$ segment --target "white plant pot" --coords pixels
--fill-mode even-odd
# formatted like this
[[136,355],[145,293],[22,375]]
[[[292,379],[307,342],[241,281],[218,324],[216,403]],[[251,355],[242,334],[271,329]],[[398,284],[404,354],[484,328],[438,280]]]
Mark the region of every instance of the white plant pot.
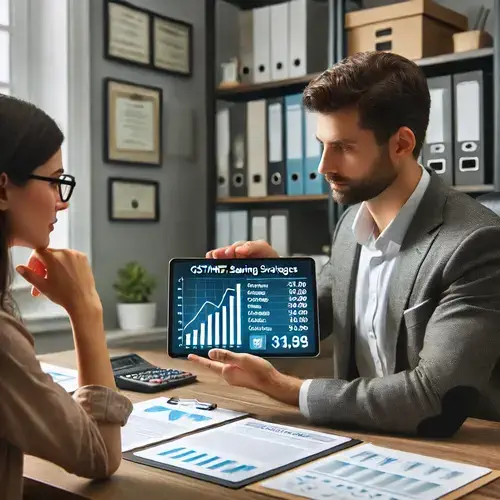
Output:
[[156,303],[119,303],[117,306],[118,321],[120,329],[129,331],[132,330],[148,330],[154,327],[156,322]]

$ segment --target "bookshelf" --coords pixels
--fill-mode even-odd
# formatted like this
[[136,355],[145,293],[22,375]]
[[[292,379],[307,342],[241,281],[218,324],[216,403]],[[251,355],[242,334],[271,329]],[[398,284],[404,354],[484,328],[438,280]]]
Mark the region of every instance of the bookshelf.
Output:
[[[234,102],[248,101],[256,99],[275,97],[274,96],[292,94],[302,91],[310,81],[320,74],[318,73],[297,78],[293,78],[254,84],[241,84],[235,87],[225,88],[218,87],[216,91],[216,99]],[[481,67],[488,67],[492,68],[493,62],[494,48],[484,48],[482,49],[459,53],[453,53],[416,60],[415,63],[422,67],[427,76],[435,76],[441,74],[446,74],[471,70]]]
[[268,204],[279,203],[281,204],[303,202],[324,202],[328,200],[329,194],[319,194],[317,195],[299,195],[295,196],[285,195],[279,195],[259,197],[230,197],[218,198],[216,202],[220,205],[245,204]]
[[217,99],[235,102],[248,101],[256,99],[276,97],[282,95],[293,94],[302,91],[306,86],[317,74],[312,74],[297,78],[292,78],[284,80],[271,81],[263,83],[253,84],[241,84],[236,87],[224,88],[218,88],[216,95]]
[[[208,247],[215,247],[215,218],[217,209],[238,210],[256,207],[294,209],[305,213],[292,215],[292,219],[308,220],[304,215],[308,211],[318,219],[318,223],[327,229],[331,228],[330,218],[333,218],[333,201],[328,194],[293,196],[283,195],[265,196],[256,198],[246,197],[233,197],[217,198],[216,136],[215,138],[216,122],[215,117],[218,101],[237,102],[246,102],[258,99],[265,99],[298,93],[302,91],[317,74],[311,74],[279,81],[269,81],[264,83],[241,85],[236,87],[220,88],[214,80],[215,68],[211,68],[211,75],[207,75],[207,94],[209,102],[207,108],[207,126],[212,127],[207,140],[214,141],[208,147],[208,178],[213,180],[208,187],[207,203],[208,225]],[[328,4],[328,42],[330,46],[328,66],[341,59],[345,54],[344,28],[345,0],[318,0]],[[223,1],[245,10],[282,3],[287,0],[208,0],[207,8],[207,61],[215,61],[216,7],[218,2]]]
[[[215,211],[219,208],[250,207],[300,206],[321,206],[328,211],[328,218],[330,233],[334,228],[333,218],[336,210],[332,198],[328,194],[308,196],[294,196],[280,195],[260,197],[233,197],[217,198],[217,176],[215,143],[208,146],[209,160],[209,178],[214,180],[208,188],[208,213],[211,220],[209,224],[209,247],[215,244]],[[215,141],[215,112],[218,101],[242,102],[300,93],[318,73],[305,75],[301,77],[255,84],[241,84],[234,87],[222,88],[215,83],[215,68],[212,67],[209,84],[209,102],[207,123],[212,127],[208,139]],[[494,89],[500,88],[500,49],[496,46],[465,52],[444,54],[415,61],[423,70],[427,77],[436,76],[479,69],[492,70],[494,77]],[[346,52],[346,43],[344,27],[345,0],[322,0],[329,4],[329,21],[330,65],[343,58]],[[500,190],[500,143],[493,141],[494,153],[493,183],[485,185],[453,186],[457,190],[472,195],[476,195]],[[207,25],[207,46],[207,55],[211,49],[212,58],[206,61],[215,60],[215,7],[218,0],[209,0],[210,10],[207,17],[211,26]],[[243,9],[248,9],[280,3],[286,0],[222,0]],[[500,96],[494,91],[493,98],[493,131],[500,131]],[[493,15],[495,19],[495,28],[494,39],[500,40],[500,0],[494,0]]]

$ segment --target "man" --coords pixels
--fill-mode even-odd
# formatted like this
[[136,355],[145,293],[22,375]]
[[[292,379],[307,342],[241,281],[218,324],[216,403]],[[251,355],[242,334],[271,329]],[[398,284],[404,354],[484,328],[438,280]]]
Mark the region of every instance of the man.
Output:
[[[366,429],[426,436],[452,436],[468,416],[500,420],[500,218],[468,196],[445,186],[437,174],[424,170],[417,161],[428,123],[430,100],[426,77],[414,63],[393,53],[360,53],[339,63],[312,81],[304,91],[304,106],[317,114],[317,138],[325,145],[319,169],[329,183],[336,202],[352,205],[337,224],[329,261],[322,270],[318,286],[321,336],[334,335],[334,378],[303,381],[280,373],[262,358],[215,349],[209,352],[209,360],[192,355],[190,359],[218,372],[228,383],[258,390],[282,402],[297,405],[312,424],[333,426],[352,425]],[[276,257],[276,252],[264,241],[238,243],[208,253],[206,257]]]

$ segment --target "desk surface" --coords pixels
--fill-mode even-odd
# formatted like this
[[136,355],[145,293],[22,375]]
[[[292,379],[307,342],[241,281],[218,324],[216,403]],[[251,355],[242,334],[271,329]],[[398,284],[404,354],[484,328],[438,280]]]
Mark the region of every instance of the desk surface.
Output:
[[[153,500],[161,498],[192,499],[203,489],[204,500],[245,499],[264,499],[261,495],[243,489],[234,490],[184,476],[130,462],[124,460],[116,473],[110,480],[94,482],[71,475],[54,465],[32,457],[26,457],[24,474],[31,494],[35,498],[38,490],[41,499],[49,487],[51,491],[50,498],[59,498],[116,499],[122,500],[143,498]],[[320,428],[316,429],[357,438],[378,445],[491,468],[500,470],[500,423],[469,419],[453,439],[445,440],[424,440]],[[216,402],[220,407],[249,412],[264,420],[305,427],[310,427],[297,409],[276,402],[266,396],[249,390],[228,386],[218,377],[204,369],[182,360],[170,359],[165,352],[137,350],[138,354],[158,366],[186,369],[198,375],[198,383],[167,391],[171,395]],[[473,499],[500,498],[500,479],[476,491],[467,497]],[[41,356],[42,360],[69,367],[75,367],[74,351]],[[145,394],[126,392],[132,401],[136,402],[163,394]],[[111,355],[124,351],[110,349]],[[52,488],[62,490],[58,496]],[[73,497],[62,492],[73,493]]]

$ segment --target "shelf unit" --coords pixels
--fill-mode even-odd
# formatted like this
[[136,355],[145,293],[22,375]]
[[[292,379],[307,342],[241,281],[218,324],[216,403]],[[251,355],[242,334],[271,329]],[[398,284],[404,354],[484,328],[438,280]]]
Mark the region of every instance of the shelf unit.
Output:
[[[241,102],[292,94],[302,91],[317,74],[312,74],[297,78],[254,84],[241,84],[235,87],[223,88],[217,87],[214,81],[215,67],[206,73],[210,81],[207,84],[208,112],[207,122],[210,126],[209,140],[215,141],[215,112],[217,100]],[[208,147],[209,168],[208,173],[210,181],[208,189],[209,247],[215,244],[215,210],[220,207],[243,206],[270,207],[278,205],[282,206],[297,204],[322,204],[328,208],[328,218],[331,233],[334,225],[334,203],[330,195],[304,196],[291,196],[281,195],[251,198],[245,197],[216,199],[217,186],[216,157],[214,141]],[[481,68],[492,70],[494,77],[494,89],[500,88],[500,50],[496,42],[494,47],[465,52],[440,55],[415,61],[429,77]],[[329,65],[332,65],[346,55],[346,36],[344,28],[345,0],[327,0],[329,7]],[[493,184],[473,186],[454,186],[457,190],[471,194],[480,194],[500,190],[500,143],[494,140],[494,149]],[[214,55],[208,62],[215,60],[215,10],[217,0],[207,0],[207,9],[207,52]],[[244,9],[248,9],[279,3],[286,0],[223,0]],[[500,99],[495,91],[493,97],[494,116],[492,124],[494,131],[500,131]],[[500,0],[494,0],[494,40],[500,40]]]

